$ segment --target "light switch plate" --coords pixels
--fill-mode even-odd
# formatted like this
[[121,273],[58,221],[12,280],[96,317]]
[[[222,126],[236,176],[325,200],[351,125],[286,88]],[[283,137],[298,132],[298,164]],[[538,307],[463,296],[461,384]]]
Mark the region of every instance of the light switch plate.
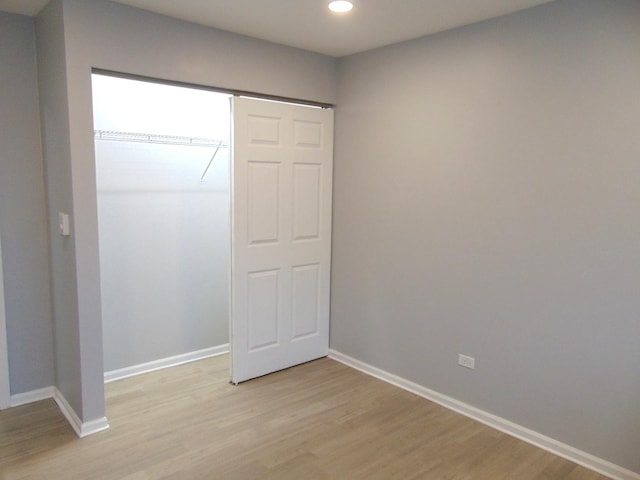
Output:
[[61,212],[59,212],[59,230],[61,235],[65,236],[69,236],[70,234],[70,222],[69,215],[65,213]]

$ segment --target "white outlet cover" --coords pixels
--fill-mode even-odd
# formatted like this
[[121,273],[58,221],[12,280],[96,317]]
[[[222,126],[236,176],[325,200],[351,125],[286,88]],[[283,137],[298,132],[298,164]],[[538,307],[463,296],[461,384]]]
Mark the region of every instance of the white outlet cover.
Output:
[[461,354],[459,354],[458,357],[458,364],[463,367],[471,369],[475,369],[475,358]]

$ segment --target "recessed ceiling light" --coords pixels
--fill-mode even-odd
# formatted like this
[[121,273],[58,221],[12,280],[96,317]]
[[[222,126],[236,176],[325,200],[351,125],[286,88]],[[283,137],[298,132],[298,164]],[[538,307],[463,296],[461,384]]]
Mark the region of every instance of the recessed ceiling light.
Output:
[[336,0],[329,3],[328,8],[332,11],[336,13],[344,13],[348,12],[352,10],[353,6],[352,2],[345,0]]

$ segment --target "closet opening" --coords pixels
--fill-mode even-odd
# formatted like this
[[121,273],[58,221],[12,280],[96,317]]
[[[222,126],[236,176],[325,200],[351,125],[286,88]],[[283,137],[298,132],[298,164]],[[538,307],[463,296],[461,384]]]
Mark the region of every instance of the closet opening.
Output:
[[230,95],[212,91],[94,73],[92,77],[102,314],[105,382],[228,352],[230,315],[230,134],[231,128]]

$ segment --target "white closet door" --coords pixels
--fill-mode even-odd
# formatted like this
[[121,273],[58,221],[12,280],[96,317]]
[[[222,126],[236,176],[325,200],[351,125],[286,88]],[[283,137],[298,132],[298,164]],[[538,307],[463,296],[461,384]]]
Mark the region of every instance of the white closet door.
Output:
[[333,130],[333,110],[236,97],[233,104],[233,128],[231,332],[231,381],[237,383],[328,355],[330,279]]

